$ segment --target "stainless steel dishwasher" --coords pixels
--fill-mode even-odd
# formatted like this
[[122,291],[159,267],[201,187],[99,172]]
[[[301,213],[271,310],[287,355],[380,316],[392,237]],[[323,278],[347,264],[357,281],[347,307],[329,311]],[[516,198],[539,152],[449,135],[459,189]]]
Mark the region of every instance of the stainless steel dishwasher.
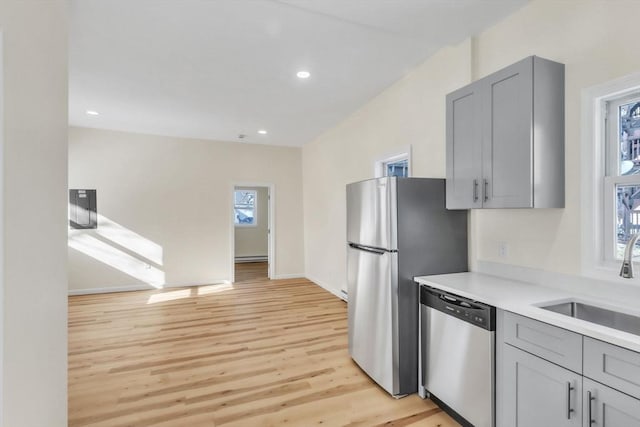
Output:
[[495,308],[485,304],[422,285],[420,289],[420,367],[419,371],[420,381],[419,394],[424,398],[428,396],[464,426],[483,427],[494,427],[495,421]]

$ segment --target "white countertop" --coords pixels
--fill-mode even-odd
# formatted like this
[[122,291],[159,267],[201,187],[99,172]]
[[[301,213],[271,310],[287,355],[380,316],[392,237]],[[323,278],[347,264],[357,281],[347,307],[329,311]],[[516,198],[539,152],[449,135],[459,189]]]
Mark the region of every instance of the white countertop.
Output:
[[616,301],[614,306],[610,303],[604,303],[596,298],[566,291],[480,273],[469,272],[461,273],[415,277],[416,282],[439,289],[502,309],[563,328],[606,342],[640,352],[640,336],[620,331],[568,316],[539,308],[538,306],[546,303],[571,299],[614,310],[640,316],[640,308],[629,301]]

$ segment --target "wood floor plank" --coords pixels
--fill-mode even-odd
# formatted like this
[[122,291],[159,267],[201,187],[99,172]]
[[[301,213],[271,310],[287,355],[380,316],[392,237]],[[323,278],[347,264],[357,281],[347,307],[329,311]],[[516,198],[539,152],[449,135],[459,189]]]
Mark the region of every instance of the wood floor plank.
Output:
[[268,262],[244,262],[240,263],[235,263],[235,278],[236,282],[254,281],[259,280],[263,280],[267,279],[268,275]]
[[397,400],[389,396],[364,374],[349,357],[347,347],[346,304],[306,279],[266,280],[251,279],[241,283],[160,290],[69,297],[69,425],[99,427],[137,426],[313,426],[404,426],[452,427],[459,426],[432,402],[414,395]]

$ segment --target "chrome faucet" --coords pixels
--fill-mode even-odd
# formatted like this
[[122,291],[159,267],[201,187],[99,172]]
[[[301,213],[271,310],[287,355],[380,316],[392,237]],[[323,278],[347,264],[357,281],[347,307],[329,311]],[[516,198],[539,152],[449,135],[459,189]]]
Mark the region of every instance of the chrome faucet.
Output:
[[633,260],[632,262],[633,254],[633,250],[636,242],[640,237],[640,233],[631,236],[626,246],[624,255],[623,262],[620,272],[620,276],[624,278],[633,278]]

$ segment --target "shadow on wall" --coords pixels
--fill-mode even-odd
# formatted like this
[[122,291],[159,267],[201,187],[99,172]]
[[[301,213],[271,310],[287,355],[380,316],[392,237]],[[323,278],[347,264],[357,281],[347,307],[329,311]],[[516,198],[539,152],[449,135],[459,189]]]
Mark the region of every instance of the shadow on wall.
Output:
[[97,222],[99,228],[91,230],[78,230],[70,229],[68,239],[68,246],[77,251],[154,287],[160,289],[166,284],[165,274],[162,270],[163,260],[163,250],[162,246],[103,216],[98,214]]

